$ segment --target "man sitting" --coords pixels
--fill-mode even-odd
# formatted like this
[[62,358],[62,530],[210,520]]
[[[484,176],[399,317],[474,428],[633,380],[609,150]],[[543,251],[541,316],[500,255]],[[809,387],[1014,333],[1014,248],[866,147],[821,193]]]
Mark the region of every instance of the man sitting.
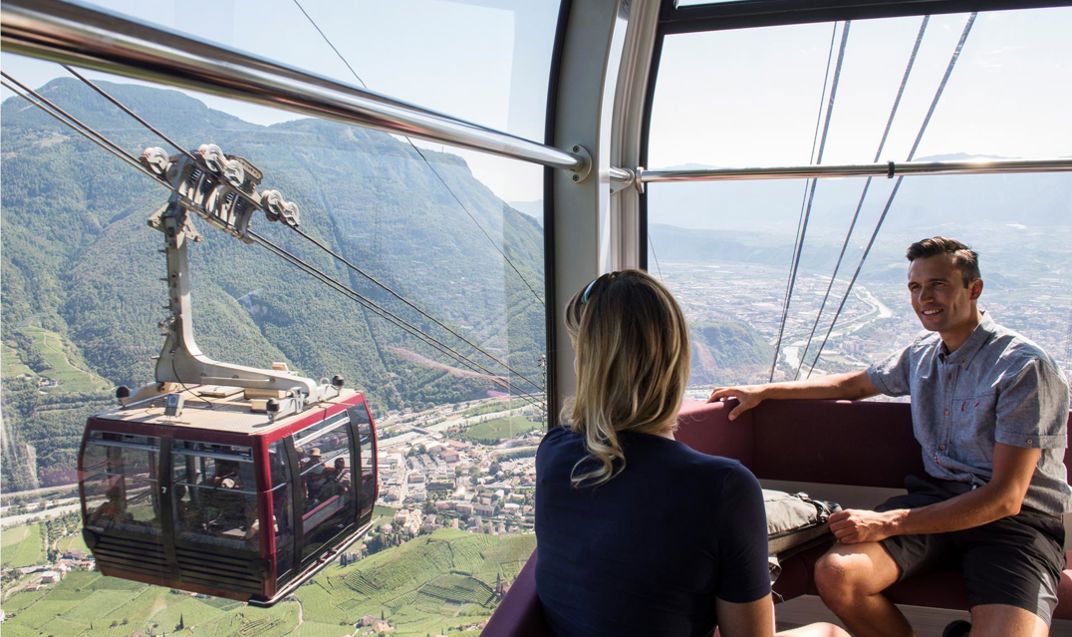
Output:
[[1069,405],[1069,384],[1053,359],[1028,339],[1001,326],[976,306],[983,289],[976,252],[956,240],[935,237],[912,244],[907,251],[911,305],[928,334],[868,370],[803,381],[715,389],[710,401],[736,397],[741,403],[729,413],[730,420],[768,398],[860,399],[881,393],[893,396],[911,395],[914,433],[921,446],[927,476],[906,478],[907,494],[890,499],[873,511],[848,509],[830,516],[831,529],[838,541],[816,565],[816,585],[824,601],[857,636],[914,634],[904,615],[881,594],[890,585],[946,559],[959,559],[973,619],[972,636],[1045,636],[1057,601],[1056,590],[1065,561],[1062,514],[1072,509],[1072,493],[1063,463]]

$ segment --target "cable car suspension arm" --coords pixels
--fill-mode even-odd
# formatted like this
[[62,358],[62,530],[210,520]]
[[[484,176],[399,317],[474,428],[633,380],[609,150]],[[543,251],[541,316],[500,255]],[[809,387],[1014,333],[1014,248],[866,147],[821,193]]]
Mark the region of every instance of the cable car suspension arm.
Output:
[[[306,402],[318,402],[338,395],[338,386],[318,385],[315,381],[283,371],[260,369],[212,360],[203,354],[195,342],[193,333],[188,243],[202,239],[191,223],[189,213],[194,212],[218,228],[248,243],[254,242],[249,235],[249,219],[259,209],[271,220],[277,220],[289,225],[297,225],[298,207],[286,201],[275,191],[256,192],[263,174],[244,158],[227,156],[214,144],[201,145],[193,158],[182,155],[169,156],[160,148],[147,148],[140,159],[152,172],[166,180],[174,190],[168,203],[149,218],[149,225],[164,233],[170,315],[160,325],[165,331],[165,342],[156,364],[155,376],[158,383],[215,384],[242,387],[276,400],[279,413],[302,411]],[[250,200],[260,203],[259,207],[252,206]]]

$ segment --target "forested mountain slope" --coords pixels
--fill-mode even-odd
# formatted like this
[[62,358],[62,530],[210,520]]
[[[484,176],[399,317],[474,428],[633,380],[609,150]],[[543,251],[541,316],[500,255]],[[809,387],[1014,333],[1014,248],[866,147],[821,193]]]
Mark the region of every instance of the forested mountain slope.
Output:
[[[161,234],[145,225],[146,218],[166,202],[169,192],[18,98],[3,103],[2,325],[4,370],[5,479],[31,483],[36,465],[68,473],[85,413],[101,408],[115,384],[139,385],[152,380],[152,360],[163,342],[156,324],[167,314]],[[209,141],[249,159],[266,174],[262,187],[275,188],[301,207],[302,229],[531,379],[540,382],[544,329],[542,297],[542,237],[538,223],[506,205],[472,176],[466,164],[457,156],[423,150],[449,190],[407,142],[379,132],[309,119],[262,127],[211,109],[176,91],[105,83],[103,87],[189,149]],[[502,388],[490,379],[454,372],[460,365],[257,246],[246,245],[195,220],[205,240],[191,248],[195,334],[203,352],[216,359],[256,366],[284,360],[297,372],[315,377],[343,374],[348,384],[365,390],[376,408],[420,407],[476,397]],[[251,225],[262,234],[504,376],[503,369],[284,228],[257,215]],[[168,147],[158,137],[75,80],[55,80],[41,89],[45,95],[134,154],[149,146]],[[56,366],[70,366],[71,377],[56,383]],[[528,285],[503,260],[498,251],[506,252]],[[24,443],[36,447],[35,461]]]

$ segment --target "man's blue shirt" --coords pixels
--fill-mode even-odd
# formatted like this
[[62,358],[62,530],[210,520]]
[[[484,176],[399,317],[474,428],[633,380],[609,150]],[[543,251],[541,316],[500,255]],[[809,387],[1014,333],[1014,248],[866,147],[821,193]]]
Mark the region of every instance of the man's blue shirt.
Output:
[[[628,432],[619,434],[626,459],[625,469],[608,482],[595,487],[574,488],[569,480],[575,464],[588,456],[581,436],[561,426],[550,431],[541,443],[536,458],[536,529],[538,548],[536,582],[545,615],[555,635],[662,635],[710,635],[716,625],[715,600],[750,603],[770,593],[765,515],[760,487],[755,477],[737,461],[703,454],[669,438]],[[595,464],[581,464],[578,474],[591,469]]]
[[1064,461],[1069,410],[1069,385],[1059,367],[1041,348],[1022,336],[995,323],[986,313],[980,323],[965,342],[952,353],[947,353],[938,333],[927,333],[910,346],[868,369],[868,375],[878,391],[891,396],[910,395],[914,434],[921,445],[925,472],[936,478],[982,485],[992,479],[994,446],[997,442],[1023,448],[1040,448],[1043,452],[1024,500],[1026,509],[1057,515],[1072,510],[1072,487],[1068,485]]

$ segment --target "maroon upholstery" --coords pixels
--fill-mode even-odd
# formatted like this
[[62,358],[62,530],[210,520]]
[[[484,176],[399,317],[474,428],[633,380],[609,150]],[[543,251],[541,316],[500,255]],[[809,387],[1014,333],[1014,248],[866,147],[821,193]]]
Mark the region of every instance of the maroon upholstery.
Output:
[[[920,448],[913,436],[908,404],[859,401],[767,401],[731,423],[726,416],[734,404],[690,402],[682,407],[676,439],[702,452],[739,459],[759,477],[765,479],[895,488],[902,488],[905,475],[923,472]],[[535,590],[534,571],[536,556],[535,551],[482,634],[488,637],[532,636],[547,634]],[[895,603],[944,608],[967,609],[966,593],[958,574],[951,570],[914,577],[891,587],[886,594]],[[774,590],[785,600],[814,591],[813,563],[825,551],[821,546],[786,560]],[[1059,585],[1055,619],[1072,619],[1072,570],[1066,567]],[[1065,466],[1072,466],[1072,450],[1065,450]]]
[[[904,477],[910,473],[923,474],[920,448],[912,433],[910,406],[905,402],[801,401],[766,401],[734,422],[727,420],[728,413],[735,404],[692,402],[683,406],[679,419],[678,439],[703,452],[737,458],[760,478],[902,489]],[[966,593],[958,574],[951,570],[912,578],[891,587],[886,593],[893,602],[931,607],[967,609]],[[816,594],[812,575],[814,562],[824,551],[816,549],[785,561],[775,589],[785,600],[807,593]],[[1058,590],[1059,602],[1055,618],[1072,619],[1072,569],[1065,568]],[[1065,449],[1065,466],[1072,465],[1072,450]]]

